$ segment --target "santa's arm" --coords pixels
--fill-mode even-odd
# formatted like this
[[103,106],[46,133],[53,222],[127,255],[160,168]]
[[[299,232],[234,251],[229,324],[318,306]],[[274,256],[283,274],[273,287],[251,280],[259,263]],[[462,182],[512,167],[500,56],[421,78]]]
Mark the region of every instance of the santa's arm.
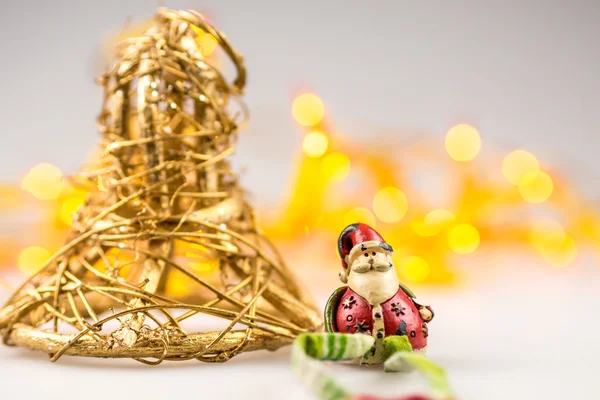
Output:
[[337,332],[337,328],[335,324],[335,314],[341,298],[347,287],[343,286],[335,290],[328,300],[325,307],[324,314],[325,328],[327,332]]
[[413,302],[418,310],[420,315],[424,322],[428,322],[432,320],[435,314],[430,306],[418,300],[413,292],[407,287],[401,283],[399,285],[404,292]]

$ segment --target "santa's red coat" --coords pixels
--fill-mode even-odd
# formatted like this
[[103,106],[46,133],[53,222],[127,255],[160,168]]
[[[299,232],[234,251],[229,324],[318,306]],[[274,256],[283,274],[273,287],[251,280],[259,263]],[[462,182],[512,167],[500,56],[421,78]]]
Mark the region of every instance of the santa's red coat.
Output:
[[415,351],[427,347],[428,328],[418,311],[419,306],[400,288],[392,297],[381,304],[381,315],[373,312],[373,306],[365,299],[351,289],[348,286],[334,309],[333,328],[335,332],[350,333],[362,333],[376,336],[378,332],[372,332],[373,328],[374,318],[383,318],[384,330],[381,334],[385,336],[400,335],[406,335]]

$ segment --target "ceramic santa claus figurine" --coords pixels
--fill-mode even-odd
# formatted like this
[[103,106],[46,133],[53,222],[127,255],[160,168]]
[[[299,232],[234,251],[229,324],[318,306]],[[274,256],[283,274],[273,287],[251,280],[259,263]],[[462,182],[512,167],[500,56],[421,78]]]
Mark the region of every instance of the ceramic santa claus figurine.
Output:
[[373,364],[382,363],[394,347],[394,342],[405,343],[407,338],[414,351],[424,351],[427,345],[428,329],[427,324],[435,315],[430,307],[420,302],[410,290],[400,283],[392,259],[393,249],[374,229],[364,223],[355,223],[345,228],[338,239],[338,248],[343,268],[339,278],[346,285],[336,290],[328,300],[325,310],[325,325],[328,332],[357,333],[372,335],[375,339],[375,345],[363,358],[362,362]]

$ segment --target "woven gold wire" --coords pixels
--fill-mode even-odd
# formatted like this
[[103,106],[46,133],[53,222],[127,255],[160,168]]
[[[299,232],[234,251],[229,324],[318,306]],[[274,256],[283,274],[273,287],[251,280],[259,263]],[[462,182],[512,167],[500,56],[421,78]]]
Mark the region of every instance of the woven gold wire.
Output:
[[[102,139],[100,159],[91,167],[73,177],[71,182],[91,192],[74,217],[74,225],[65,245],[50,258],[44,267],[19,288],[0,312],[0,328],[4,343],[46,351],[54,362],[63,355],[106,357],[126,357],[154,365],[166,360],[226,361],[240,352],[262,349],[272,350],[289,343],[299,333],[317,329],[322,324],[312,300],[302,289],[270,242],[262,235],[251,206],[244,199],[244,193],[227,159],[233,154],[238,128],[245,119],[245,108],[239,99],[247,78],[242,58],[231,46],[226,38],[195,12],[159,9],[155,17],[156,24],[142,35],[124,40],[116,48],[116,61],[99,80],[104,89],[103,107],[97,123]],[[208,57],[204,57],[195,39],[199,31],[213,36],[237,73],[231,84]]]

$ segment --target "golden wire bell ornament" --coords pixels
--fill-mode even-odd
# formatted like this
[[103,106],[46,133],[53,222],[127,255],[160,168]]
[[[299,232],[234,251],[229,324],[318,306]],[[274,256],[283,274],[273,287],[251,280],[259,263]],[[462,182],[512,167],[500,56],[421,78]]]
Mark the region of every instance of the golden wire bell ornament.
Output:
[[[138,37],[126,39],[117,46],[117,60],[99,80],[104,88],[104,105],[97,124],[103,137],[101,161],[72,179],[73,184],[85,186],[90,195],[74,217],[73,227],[65,245],[50,258],[43,268],[20,287],[0,312],[0,329],[5,343],[48,352],[53,361],[64,355],[129,358],[153,364],[168,360],[226,361],[240,352],[264,349],[273,350],[289,343],[300,333],[318,329],[322,323],[310,296],[304,292],[269,241],[261,234],[252,207],[246,203],[236,176],[226,158],[233,154],[238,127],[246,112],[241,104],[232,109],[245,84],[246,74],[242,59],[223,35],[195,12],[158,9],[155,25]],[[205,55],[197,40],[199,35],[211,35],[234,65],[238,76],[230,84]]]

